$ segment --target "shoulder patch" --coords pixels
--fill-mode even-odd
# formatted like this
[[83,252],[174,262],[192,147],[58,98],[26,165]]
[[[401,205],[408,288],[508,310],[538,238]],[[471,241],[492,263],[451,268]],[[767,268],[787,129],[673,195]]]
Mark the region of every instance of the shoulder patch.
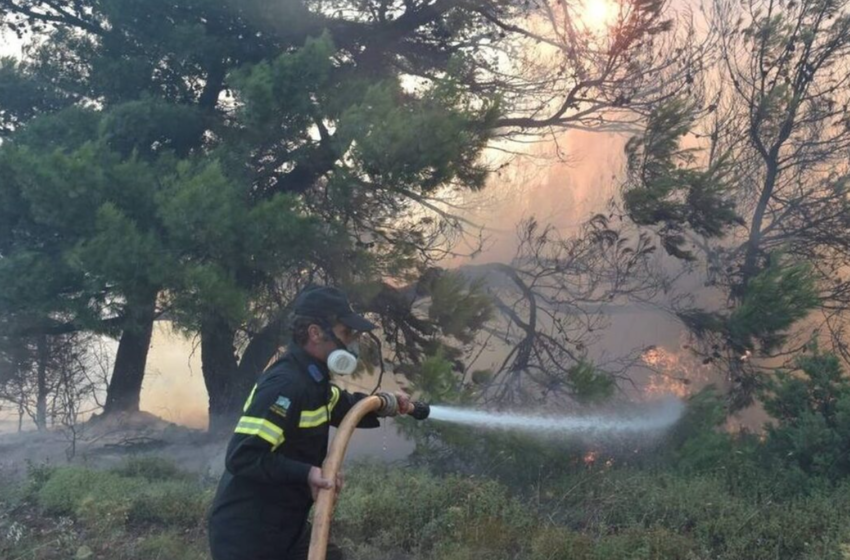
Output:
[[307,369],[312,378],[317,382],[321,382],[324,378],[324,376],[319,368],[314,364],[310,364]]
[[290,399],[282,395],[277,397],[277,400],[271,405],[270,410],[271,412],[280,416],[286,418],[288,410],[291,404]]

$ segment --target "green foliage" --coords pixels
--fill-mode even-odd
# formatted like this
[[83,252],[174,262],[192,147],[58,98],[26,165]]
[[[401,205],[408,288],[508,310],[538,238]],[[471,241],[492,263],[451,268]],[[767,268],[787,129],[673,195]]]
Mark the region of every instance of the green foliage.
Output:
[[632,528],[600,541],[591,557],[599,560],[616,558],[626,560],[690,560],[694,555],[696,544],[692,538],[677,533],[661,526],[651,527],[645,528]]
[[727,404],[724,397],[715,386],[711,385],[689,397],[684,415],[672,429],[667,438],[667,447],[671,453],[670,460],[685,473],[704,472],[724,468],[742,468],[737,460],[743,447],[743,441],[738,441],[724,429],[728,413]]
[[536,533],[532,542],[531,560],[605,560],[609,559],[638,560],[689,560],[695,557],[695,542],[689,537],[676,534],[663,527],[650,527],[643,529],[630,528],[601,540],[597,543],[586,535],[562,528],[552,528]]
[[193,528],[203,521],[212,498],[212,491],[191,480],[187,474],[166,461],[158,459],[136,459],[126,463],[113,471],[98,471],[76,467],[57,468],[35,493],[38,504],[50,514],[73,515],[89,526],[102,531],[126,527],[155,525],[165,527]]
[[[314,250],[318,221],[305,215],[295,198],[283,194],[252,202],[243,180],[227,176],[217,159],[196,163],[190,159],[176,160],[171,154],[176,150],[165,137],[144,140],[137,131],[125,140],[120,136],[135,125],[126,122],[135,110],[141,111],[136,117],[149,126],[153,111],[166,110],[163,119],[183,130],[187,125],[160,102],[144,101],[118,105],[92,122],[93,113],[73,110],[34,121],[14,142],[0,149],[0,166],[8,170],[10,179],[0,187],[0,199],[8,200],[7,213],[0,216],[0,229],[11,233],[0,271],[0,277],[8,277],[1,299],[37,315],[62,311],[82,325],[97,329],[98,308],[91,303],[107,304],[105,294],[123,296],[166,289],[170,296],[174,315],[184,326],[196,327],[200,316],[212,309],[238,324],[246,316],[252,287],[239,285],[234,271],[245,268],[256,274],[273,275],[303,262]],[[67,143],[61,150],[53,143],[43,147],[38,144],[61,123],[85,127],[89,142],[65,132]]]
[[206,560],[208,557],[204,543],[197,544],[188,542],[179,532],[164,532],[144,538],[137,546],[133,558],[140,560]]
[[[9,221],[1,275],[16,279],[4,284],[1,298],[8,311],[20,310],[43,320],[58,313],[84,328],[104,332],[100,324],[106,305],[116,305],[116,298],[156,289],[170,279],[175,270],[168,248],[157,234],[160,225],[155,218],[153,196],[157,167],[132,156],[123,160],[94,137],[76,146],[81,139],[65,133],[69,144],[61,148],[52,146],[44,149],[26,144],[31,138],[25,134],[0,148],[0,158],[10,171],[11,181],[3,181],[1,197],[13,202],[15,211],[6,217]],[[89,113],[69,111],[64,114],[46,118],[44,133],[52,131],[55,124],[67,122],[90,124]]]
[[598,369],[589,361],[580,361],[569,368],[568,379],[571,389],[571,394],[579,403],[600,403],[609,399],[614,393],[616,389],[616,382],[608,373]]
[[463,394],[458,389],[458,378],[454,369],[454,364],[445,358],[444,350],[440,347],[434,355],[425,358],[411,377],[416,388],[422,395],[424,399],[435,402],[451,402],[459,400]]
[[763,399],[765,410],[775,422],[768,424],[766,446],[770,456],[783,462],[792,470],[800,470],[805,475],[798,478],[823,477],[830,480],[837,480],[850,475],[850,383],[844,375],[838,357],[832,354],[821,354],[815,348],[815,354],[798,359],[799,372],[779,371],[767,385]]
[[28,461],[27,464],[27,474],[26,495],[33,498],[43,487],[55,472],[57,468],[47,463],[42,463],[38,464]]
[[258,202],[247,196],[245,185],[227,175],[218,160],[205,162],[180,162],[174,174],[165,179],[163,191],[157,196],[158,211],[171,243],[180,248],[183,256],[179,263],[182,275],[177,278],[170,293],[174,307],[174,317],[182,327],[198,328],[201,318],[214,313],[236,324],[246,320],[252,295],[252,287],[241,282],[237,271],[268,278],[294,267],[303,266],[314,249],[320,233],[316,219],[304,215],[298,201],[293,197],[283,193]]
[[26,127],[17,131],[10,141],[39,153],[49,153],[55,150],[70,150],[77,149],[86,143],[97,137],[100,124],[101,115],[92,109],[76,106],[71,106],[60,111],[43,115],[27,123]]
[[34,74],[28,65],[10,57],[0,58],[0,137],[6,136],[38,115],[47,112],[57,111],[66,106],[71,102],[68,95],[56,90],[49,82]]
[[196,107],[169,103],[164,100],[151,97],[141,98],[118,105],[106,113],[100,125],[100,135],[110,149],[125,157],[137,154],[147,159],[155,158],[159,154],[172,152],[185,157],[205,128],[203,115]]
[[474,338],[475,334],[493,315],[493,304],[486,292],[484,280],[467,281],[461,272],[448,271],[442,274],[432,282],[428,289],[431,297],[431,304],[428,309],[429,318],[438,324],[445,335],[451,336],[464,343],[470,343]]
[[533,517],[528,509],[508,495],[506,489],[495,482],[455,476],[436,478],[420,471],[393,470],[377,467],[363,467],[351,474],[349,488],[337,511],[336,520],[339,534],[351,539],[392,543],[396,550],[417,551],[428,554],[448,549],[457,546],[469,546],[478,551],[486,551],[501,558],[509,557],[523,539],[523,534],[532,526]]
[[212,497],[212,489],[202,489],[198,484],[187,481],[165,481],[152,484],[142,492],[134,496],[127,511],[127,524],[154,524],[166,527],[179,528],[193,528],[204,522]]
[[333,66],[333,57],[335,50],[331,36],[326,32],[318,38],[308,38],[303,47],[292,52],[282,54],[272,61],[266,61],[234,71],[230,81],[239,90],[243,101],[242,116],[252,133],[267,136],[282,135],[290,141],[300,138],[311,125],[314,108],[314,96],[328,96],[327,88]]
[[717,560],[795,558],[842,558],[842,544],[848,537],[841,516],[850,511],[850,488],[843,486],[830,493],[782,499],[754,483],[743,494],[729,486],[722,475],[684,475],[662,470],[643,471],[635,468],[617,468],[591,473],[577,473],[570,470],[551,471],[541,486],[526,487],[527,494],[512,497],[504,487],[491,481],[451,476],[438,478],[425,472],[358,466],[338,507],[337,534],[355,558],[384,557],[388,550],[403,551],[412,558],[507,558],[602,560]]
[[778,255],[772,255],[770,266],[751,279],[742,302],[731,314],[728,321],[728,331],[733,344],[740,348],[754,348],[757,341],[764,352],[768,352],[781,346],[785,339],[784,332],[796,322],[803,318],[819,304],[817,289],[810,264],[785,264]]
[[345,143],[355,141],[351,155],[357,165],[367,171],[371,178],[383,184],[419,191],[430,192],[456,178],[469,188],[483,188],[486,171],[478,162],[476,154],[485,146],[488,136],[482,123],[492,121],[498,110],[489,106],[479,111],[463,106],[463,97],[448,83],[440,84],[420,99],[404,97],[399,82],[393,81],[370,86],[365,93],[362,103],[350,107],[340,116],[339,135]]
[[65,467],[57,470],[37,493],[37,502],[46,512],[56,515],[71,515],[79,519],[98,533],[106,533],[118,530],[126,523],[127,513],[134,496],[144,488],[146,482],[141,479],[128,479],[112,473],[105,473],[77,467]]
[[186,472],[181,470],[174,462],[164,458],[153,456],[140,456],[129,458],[120,465],[110,470],[121,476],[129,478],[142,478],[150,482],[161,481],[177,481],[186,480],[190,475]]
[[536,533],[531,540],[531,553],[530,558],[534,560],[559,560],[568,558],[578,560],[586,560],[592,557],[594,545],[592,538],[566,528],[558,527],[546,527]]
[[715,334],[720,335],[726,344],[739,356],[748,350],[759,350],[763,353],[768,353],[780,347],[787,338],[786,332],[819,304],[816,282],[809,264],[788,263],[779,255],[773,255],[769,266],[752,278],[739,304],[730,312],[713,312],[696,309],[680,313],[679,317],[691,331],[700,336]]
[[[2,13],[0,24],[32,40],[27,63],[0,62],[0,126],[8,139],[0,148],[0,280],[0,311],[27,315],[29,326],[42,328],[57,316],[79,329],[119,335],[123,329],[139,327],[121,319],[154,316],[146,310],[154,299],[182,329],[220,336],[248,333],[249,340],[232,341],[242,349],[257,335],[262,353],[285,341],[281,329],[262,331],[279,316],[283,300],[308,277],[339,283],[415,283],[432,243],[447,231],[437,220],[409,220],[424,195],[438,195],[442,187],[481,189],[487,173],[479,158],[500,110],[494,94],[471,91],[463,81],[465,62],[443,43],[433,44],[431,23],[417,23],[408,31],[437,48],[423,59],[392,39],[377,36],[366,57],[354,52],[363,19],[346,9],[339,20],[356,34],[320,22],[328,15],[311,5],[244,6],[212,0],[96,2],[68,20],[66,11],[48,27],[41,26],[39,10]],[[459,301],[463,314],[439,314],[447,336],[468,342],[487,315],[480,286],[469,286]],[[481,18],[458,14],[441,32],[460,38],[483,25]],[[409,92],[399,57],[412,57],[419,72],[433,77]],[[143,370],[143,352],[134,365]]]
[[582,457],[592,448],[584,442],[553,437],[530,437],[526,434],[507,431],[491,431],[471,430],[467,427],[440,423],[417,423],[412,426],[409,433],[417,441],[417,448],[413,458],[419,464],[426,465],[437,473],[461,473],[471,475],[480,472],[487,472],[489,476],[515,488],[530,487],[555,473],[573,469],[582,463]]
[[667,252],[680,259],[693,260],[695,255],[686,247],[685,232],[691,231],[708,238],[716,238],[724,236],[729,225],[741,222],[730,193],[735,179],[729,160],[724,157],[715,158],[705,169],[695,168],[696,150],[679,147],[694,124],[694,108],[683,98],[675,98],[654,109],[650,115],[644,133],[630,139],[626,146],[629,178],[623,197],[626,211],[637,225],[660,226],[658,233]]
[[[612,465],[588,465],[572,460],[582,452],[562,449],[553,454],[553,461],[530,476],[500,477],[432,473],[422,469],[359,464],[349,469],[346,486],[336,510],[333,538],[353,560],[389,560],[400,555],[413,560],[433,560],[449,558],[620,560],[774,560],[778,558],[843,560],[850,538],[845,520],[850,516],[850,485],[844,483],[803,493],[786,493],[776,471],[758,470],[748,474],[727,464],[713,469],[683,471],[666,460],[642,465],[617,458]],[[137,458],[111,471],[95,471],[71,466],[56,469],[34,496],[50,515],[74,515],[86,539],[62,544],[56,539],[44,542],[45,550],[109,549],[114,559],[152,559],[203,558],[207,547],[202,529],[212,488],[198,486],[164,460]],[[713,396],[706,392],[694,406],[689,430],[715,425]],[[12,532],[0,514],[0,552],[10,551],[2,536]],[[15,530],[32,536],[29,547],[36,544],[41,533],[23,526]],[[488,471],[505,460],[502,454],[493,452]],[[531,456],[534,450],[516,441],[520,454]],[[774,460],[783,450],[766,446]],[[511,467],[527,471],[533,460]],[[647,448],[646,453],[658,457],[657,448]],[[49,517],[38,522],[42,527],[51,522]]]

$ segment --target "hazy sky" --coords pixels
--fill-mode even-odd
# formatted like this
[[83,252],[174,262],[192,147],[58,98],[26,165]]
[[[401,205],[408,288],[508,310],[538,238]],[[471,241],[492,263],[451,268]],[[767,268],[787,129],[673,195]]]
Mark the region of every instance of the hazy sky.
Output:
[[0,33],[0,57],[9,56],[21,57],[21,49],[22,43],[12,34],[7,32],[5,33]]

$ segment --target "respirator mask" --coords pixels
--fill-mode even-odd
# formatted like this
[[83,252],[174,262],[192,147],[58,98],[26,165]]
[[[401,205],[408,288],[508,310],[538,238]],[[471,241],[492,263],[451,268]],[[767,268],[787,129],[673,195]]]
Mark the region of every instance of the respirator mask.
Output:
[[325,329],[328,336],[337,344],[338,348],[330,353],[327,359],[327,365],[329,370],[336,375],[345,376],[353,374],[356,370],[358,365],[358,358],[360,351],[360,346],[358,341],[356,340],[345,346],[340,339],[333,333],[332,329],[326,327]]

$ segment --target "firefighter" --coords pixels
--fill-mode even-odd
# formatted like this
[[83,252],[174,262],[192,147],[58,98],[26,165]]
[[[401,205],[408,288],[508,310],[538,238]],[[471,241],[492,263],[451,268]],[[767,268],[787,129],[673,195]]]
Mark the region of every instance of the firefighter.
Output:
[[[356,364],[358,334],[377,327],[353,311],[344,293],[332,287],[310,287],[296,297],[292,327],[293,340],[286,353],[264,371],[248,397],[226,453],[226,469],[220,481],[210,516],[209,533],[213,560],[295,560],[307,557],[310,534],[308,513],[320,489],[340,490],[343,481],[323,479],[321,469],[328,447],[329,425],[337,426],[352,406],[367,395],[344,391],[332,383],[332,375],[352,374]],[[370,428],[379,426],[378,416],[406,413],[412,405],[407,394],[382,394],[385,405],[381,410],[364,418],[357,427]],[[327,558],[342,558],[341,551],[330,544]]]

